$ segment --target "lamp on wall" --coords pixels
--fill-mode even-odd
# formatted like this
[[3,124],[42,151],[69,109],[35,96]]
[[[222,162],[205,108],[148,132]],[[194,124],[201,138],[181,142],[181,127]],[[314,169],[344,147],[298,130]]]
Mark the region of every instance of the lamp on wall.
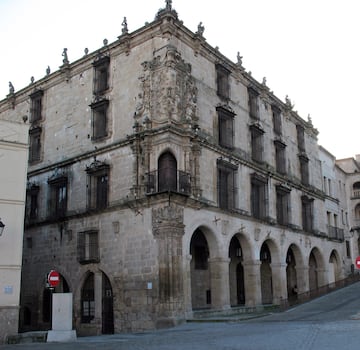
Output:
[[0,218],[0,236],[1,236],[4,230],[5,226],[5,225],[1,220]]

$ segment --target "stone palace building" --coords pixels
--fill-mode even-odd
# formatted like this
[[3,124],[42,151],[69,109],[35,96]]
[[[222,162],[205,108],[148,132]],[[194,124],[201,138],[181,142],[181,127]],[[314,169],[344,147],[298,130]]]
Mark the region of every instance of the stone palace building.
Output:
[[29,116],[29,161],[22,275],[20,330],[49,329],[51,325],[51,291],[46,284],[46,275],[51,269],[61,273],[61,282],[54,292],[73,292],[74,325],[79,335],[134,331],[174,325],[190,317],[199,309],[225,310],[241,306],[279,305],[342,279],[353,272],[354,257],[358,255],[358,227],[351,224],[355,213],[360,221],[360,174],[359,159],[347,159],[338,165],[334,157],[317,143],[318,132],[309,120],[302,119],[293,109],[290,99],[281,100],[272,93],[265,80],[258,82],[243,68],[240,54],[235,64],[206,42],[201,22],[195,34],[183,25],[169,0],[152,21],[134,32],[129,32],[124,18],[121,34],[113,44],[105,40],[101,48],[73,62],[69,61],[65,48],[61,68],[17,92],[12,91],[0,104],[0,118],[15,119]]

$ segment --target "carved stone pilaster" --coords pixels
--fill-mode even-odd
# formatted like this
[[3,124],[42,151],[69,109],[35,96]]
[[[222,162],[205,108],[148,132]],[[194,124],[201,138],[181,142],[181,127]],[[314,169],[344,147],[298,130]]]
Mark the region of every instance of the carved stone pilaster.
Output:
[[170,320],[184,310],[184,301],[182,261],[182,237],[184,233],[183,212],[183,208],[173,205],[152,209],[152,219],[153,233],[158,243],[159,282],[159,313],[160,319],[166,319]]

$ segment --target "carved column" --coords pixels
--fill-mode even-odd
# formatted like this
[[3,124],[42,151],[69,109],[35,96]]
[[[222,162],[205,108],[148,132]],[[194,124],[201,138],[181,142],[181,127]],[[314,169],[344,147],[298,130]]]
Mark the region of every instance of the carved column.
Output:
[[183,214],[183,208],[173,205],[161,208],[154,208],[152,211],[152,220],[154,236],[158,244],[159,285],[159,312],[158,323],[161,322],[168,324],[175,324],[177,318],[184,317],[184,299],[182,253],[182,237],[184,233]]
[[280,305],[283,300],[287,300],[288,296],[287,289],[287,276],[286,271],[287,265],[286,263],[282,263],[276,264],[272,263],[271,266],[272,271],[273,289],[273,304],[278,305]]
[[199,144],[194,142],[193,146],[192,147],[191,168],[191,179],[192,183],[191,186],[193,189],[193,196],[197,198],[201,196],[200,181],[200,167],[199,160],[201,152],[201,148]]
[[305,266],[296,266],[295,269],[296,269],[297,279],[297,288],[298,298],[299,300],[306,299],[307,295],[309,292],[309,268]]
[[244,266],[245,286],[245,302],[246,306],[254,306],[262,304],[261,287],[261,279],[260,272],[261,260],[250,260],[248,261],[244,261],[243,266]]
[[102,271],[98,271],[94,273],[94,292],[95,312],[94,322],[97,326],[97,333],[101,335],[102,314]]
[[219,309],[226,309],[230,308],[230,301],[229,278],[229,268],[230,258],[213,258],[209,259],[211,286],[211,302],[212,308]]

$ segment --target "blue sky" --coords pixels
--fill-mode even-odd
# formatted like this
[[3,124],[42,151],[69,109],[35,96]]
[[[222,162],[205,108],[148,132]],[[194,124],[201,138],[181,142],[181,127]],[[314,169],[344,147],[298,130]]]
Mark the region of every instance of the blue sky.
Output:
[[[302,118],[307,119],[309,113],[314,125],[319,131],[319,143],[338,158],[352,157],[360,152],[360,123],[358,103],[360,72],[360,51],[359,44],[360,22],[358,18],[358,0],[223,0],[219,2],[204,0],[173,0],[172,4],[186,27],[195,32],[201,20],[205,28],[204,36],[210,45],[217,46],[224,55],[235,62],[238,50],[243,57],[243,65],[259,81],[266,77],[269,88],[282,100],[288,95]],[[165,7],[165,0],[104,0],[100,1],[87,0],[0,0],[0,101],[8,94],[8,81],[12,82],[16,91],[28,85],[32,76],[37,80],[44,76],[48,65],[53,73],[62,63],[62,50],[67,47],[70,63],[82,57],[86,46],[90,52],[102,46],[103,38],[113,43],[121,33],[121,23],[126,15],[130,32],[153,20],[158,10]]]

